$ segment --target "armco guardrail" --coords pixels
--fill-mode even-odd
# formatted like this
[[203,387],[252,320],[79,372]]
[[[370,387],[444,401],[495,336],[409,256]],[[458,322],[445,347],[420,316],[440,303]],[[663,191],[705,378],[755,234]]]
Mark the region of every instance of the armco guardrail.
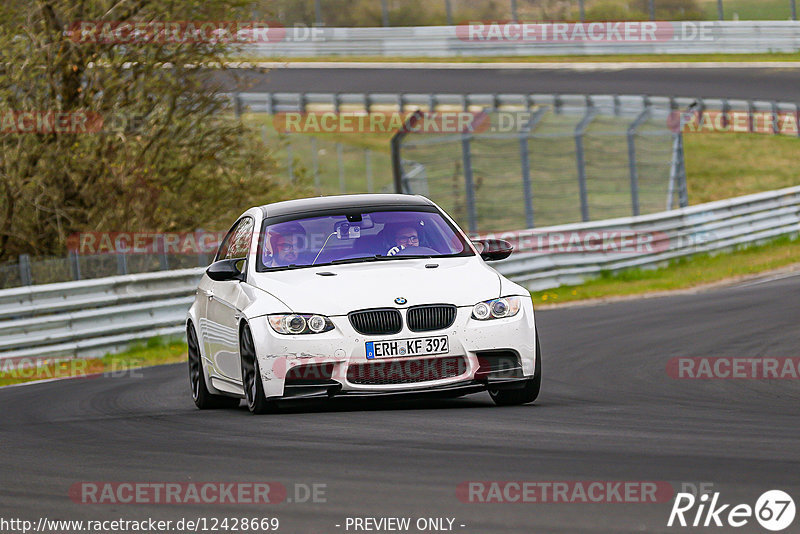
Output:
[[101,355],[126,346],[132,342],[158,336],[177,336],[183,333],[183,325],[204,268],[189,269],[113,277],[82,281],[15,288],[0,291],[0,359],[12,358],[81,357]]
[[[419,57],[494,56],[635,54],[685,54],[795,52],[800,50],[800,21],[751,21],[631,22],[631,30],[626,31],[626,23],[552,23],[534,25],[529,35],[507,25],[494,30],[488,22],[484,30],[470,32],[470,26],[397,27],[379,28],[315,28],[311,33],[307,27],[287,28],[284,38],[277,42],[250,44],[244,47],[241,53],[245,57],[270,58],[350,56]],[[620,24],[612,28],[606,24]]]
[[[188,269],[67,283],[25,287],[0,291],[0,360],[8,358],[82,357],[110,351],[136,340],[159,335],[181,335],[187,311],[192,301],[202,269]],[[657,214],[559,226],[526,231],[541,234],[626,230],[655,236],[652,253],[583,252],[518,253],[496,265],[499,271],[532,290],[537,290],[578,283],[605,270],[617,271],[625,268],[654,266],[668,260],[701,252],[716,251],[800,232],[800,186],[679,209]],[[496,237],[517,237],[519,232],[513,233]]]
[[[600,230],[610,232],[626,230],[653,238],[652,253],[646,254],[639,252],[622,253],[613,249],[606,252],[588,251],[569,252],[565,242],[564,252],[547,253],[533,252],[516,254],[496,266],[500,272],[533,291],[579,283],[603,271],[617,271],[629,268],[657,266],[670,260],[699,253],[725,250],[740,245],[761,242],[781,236],[800,232],[800,186],[723,200],[655,214],[536,229],[533,234],[558,234],[567,239],[575,232],[589,233]],[[516,233],[511,233],[508,237],[516,237]]]

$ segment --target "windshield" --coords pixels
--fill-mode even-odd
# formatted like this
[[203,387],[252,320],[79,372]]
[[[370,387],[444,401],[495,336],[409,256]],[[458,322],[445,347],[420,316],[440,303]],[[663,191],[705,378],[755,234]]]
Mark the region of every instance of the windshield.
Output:
[[261,235],[258,251],[258,271],[306,267],[342,263],[352,263],[406,259],[417,257],[438,257],[472,255],[461,234],[435,209],[398,210],[394,207],[392,211],[375,211],[351,212],[285,220],[273,224],[267,219]]

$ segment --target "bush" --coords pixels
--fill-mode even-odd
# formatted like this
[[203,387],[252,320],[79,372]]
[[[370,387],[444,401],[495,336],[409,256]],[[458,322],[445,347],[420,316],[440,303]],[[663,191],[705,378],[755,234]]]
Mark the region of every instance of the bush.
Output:
[[[193,231],[198,228],[225,230],[246,207],[294,196],[302,192],[276,181],[276,163],[262,144],[231,112],[228,100],[195,65],[217,66],[227,57],[227,43],[110,43],[71,40],[69,24],[74,21],[173,21],[246,20],[247,11],[237,14],[234,0],[188,0],[181,2],[140,0],[128,7],[114,0],[55,0],[33,3],[13,1],[0,4],[0,99],[4,118],[31,111],[90,114],[102,118],[103,131],[92,133],[7,133],[0,136],[0,260],[24,253],[35,255],[64,255],[68,235],[85,231]],[[137,121],[134,128],[112,128],[114,117]]]

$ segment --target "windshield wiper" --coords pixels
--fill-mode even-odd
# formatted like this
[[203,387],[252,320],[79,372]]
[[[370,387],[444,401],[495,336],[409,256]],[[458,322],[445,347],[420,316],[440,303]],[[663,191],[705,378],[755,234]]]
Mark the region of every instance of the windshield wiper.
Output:
[[377,254],[373,256],[366,256],[358,258],[346,258],[342,260],[334,260],[330,262],[335,265],[345,263],[358,263],[370,261],[383,261],[396,260],[430,258],[434,258],[429,254],[407,254],[392,256],[385,256],[381,254]]
[[305,268],[310,266],[309,265],[295,264],[294,263],[289,265],[272,267],[267,267],[265,272],[281,271],[286,270],[292,270]]
[[333,260],[328,263],[332,264],[340,264],[355,263],[364,262],[379,261],[387,258],[386,256],[376,255],[375,256],[371,256],[352,258],[341,259]]
[[323,263],[311,264],[291,264],[287,266],[276,267],[268,269],[271,271],[290,270],[331,265],[348,264],[366,262],[384,261],[400,259],[411,259],[432,258],[435,256],[429,255],[402,255],[388,256],[377,254],[379,255],[352,258],[338,259]]

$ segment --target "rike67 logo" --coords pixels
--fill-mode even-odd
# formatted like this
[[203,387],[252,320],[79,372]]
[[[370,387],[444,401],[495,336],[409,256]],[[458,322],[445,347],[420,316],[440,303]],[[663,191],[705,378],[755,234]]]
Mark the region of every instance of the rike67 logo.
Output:
[[733,505],[720,503],[720,493],[716,492],[711,495],[703,494],[697,497],[691,493],[677,493],[669,518],[667,526],[696,527],[728,527],[739,528],[747,525],[754,519],[764,528],[770,531],[783,531],[791,525],[795,517],[796,509],[792,497],[782,490],[771,490],[762,494],[757,500],[753,508],[748,504],[741,504]]

